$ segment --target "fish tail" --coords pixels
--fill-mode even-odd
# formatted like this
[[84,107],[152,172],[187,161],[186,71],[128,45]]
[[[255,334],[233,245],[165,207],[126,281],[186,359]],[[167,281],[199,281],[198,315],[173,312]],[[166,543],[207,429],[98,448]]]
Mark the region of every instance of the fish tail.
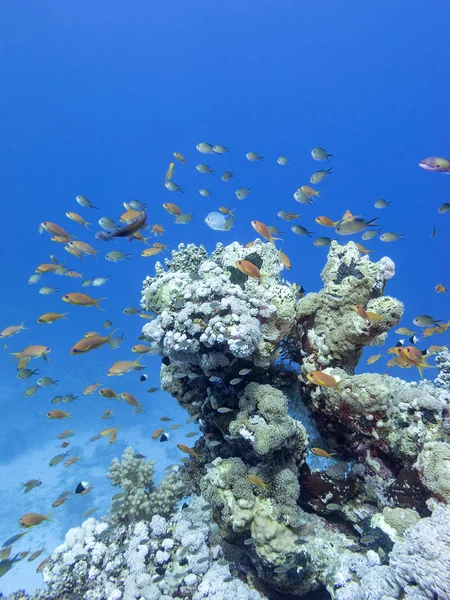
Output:
[[332,174],[333,168],[335,167],[331,167],[327,170],[327,174]]
[[376,222],[374,221],[377,221],[379,217],[374,217],[376,218],[369,220],[371,221],[366,222],[366,225],[369,226],[375,224],[376,226],[378,225],[374,223]]
[[91,225],[91,223],[90,223],[84,222],[86,223],[83,223],[87,230],[90,231],[89,225]]
[[98,305],[99,302],[103,300],[106,300],[106,298],[99,298],[93,302],[93,305],[99,310],[104,311],[104,309]]
[[12,352],[14,353],[10,353],[10,355],[14,356],[14,360],[19,360],[21,357],[21,352]]
[[113,334],[119,330],[119,328],[115,328],[117,329],[112,330],[110,334],[107,337],[105,341],[106,342],[110,345],[111,345],[111,341]]
[[60,317],[64,319],[68,320],[67,319],[66,315],[70,314],[67,312],[66,313],[62,313],[62,317]]

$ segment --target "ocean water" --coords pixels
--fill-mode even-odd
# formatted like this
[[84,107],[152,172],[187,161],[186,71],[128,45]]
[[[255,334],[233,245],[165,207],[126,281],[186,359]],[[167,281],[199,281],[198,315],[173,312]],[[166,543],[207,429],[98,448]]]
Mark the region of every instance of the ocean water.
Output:
[[[46,547],[42,557],[33,563],[22,561],[0,580],[0,592],[9,593],[20,587],[30,591],[43,584],[35,566],[62,540],[66,531],[82,522],[82,513],[96,505],[99,518],[107,509],[114,490],[105,475],[110,462],[129,445],[157,462],[157,476],[182,456],[176,446],[194,426],[186,424],[187,414],[163,391],[147,394],[148,387],[159,387],[159,357],[143,357],[148,379],[141,383],[138,371],[118,378],[105,377],[111,362],[137,357],[130,352],[145,321],[122,313],[124,307],[139,306],[142,282],[159,258],[141,258],[142,245],[136,241],[101,242],[93,239],[99,217],[119,218],[125,203],[134,198],[146,203],[150,223],[159,223],[167,230],[159,240],[173,249],[181,242],[202,244],[211,252],[217,242],[249,242],[257,237],[249,222],[254,218],[285,232],[279,245],[294,264],[286,279],[318,292],[328,249],[313,246],[312,239],[332,232],[313,221],[320,214],[338,221],[346,210],[369,219],[378,217],[382,230],[403,233],[406,238],[387,245],[376,238],[366,243],[373,261],[387,255],[395,261],[396,273],[385,292],[406,303],[402,325],[413,328],[412,319],[422,313],[450,320],[449,296],[433,291],[438,282],[449,288],[450,214],[438,214],[438,207],[449,200],[450,176],[420,170],[418,162],[428,156],[449,156],[448,28],[450,5],[442,0],[429,5],[402,0],[371,3],[270,1],[122,2],[115,0],[71,3],[17,0],[3,3],[0,40],[2,139],[0,179],[3,209],[0,261],[0,329],[24,322],[27,329],[4,341],[8,347],[0,353],[1,402],[0,473],[0,543],[18,532],[18,518],[29,510],[48,514],[56,497],[85,479],[95,486],[87,497],[72,497],[52,514],[51,521],[33,529],[16,544],[17,551]],[[49,364],[37,359],[29,365],[59,382],[28,399],[22,394],[37,378],[18,382],[12,353],[32,343],[50,346]],[[54,221],[101,252],[80,262],[37,230],[41,221]],[[317,145],[332,153],[333,174],[320,184],[321,197],[311,206],[296,203],[292,195],[317,170],[331,165],[313,160],[309,152]],[[126,336],[119,349],[103,349],[73,357],[69,349],[89,330],[101,331],[106,318]],[[105,287],[81,289],[79,280],[47,274],[35,286],[27,283],[39,263],[50,262],[50,253],[86,277],[111,276]],[[134,415],[130,406],[97,395],[81,396],[85,386],[97,382],[135,395],[148,412]],[[204,222],[205,215],[223,205],[235,210],[236,220],[230,232],[212,232]],[[70,456],[81,456],[76,465],[48,467],[49,459],[63,451],[55,435],[69,427],[77,432],[70,440]],[[385,358],[368,367],[365,359],[379,350],[366,349],[357,372],[387,372],[411,381],[420,378],[416,370],[385,369]],[[103,311],[64,304],[61,295],[78,290],[102,300]],[[173,180],[187,190],[183,195],[166,191],[163,178],[176,150],[186,156],[187,166],[176,162]],[[299,223],[315,233],[313,238],[296,236],[276,214],[280,210],[302,213]],[[164,444],[150,439],[164,414],[183,424]],[[190,224],[177,226],[161,204],[172,201],[195,216]],[[201,155],[195,148],[200,141],[226,145],[231,151],[223,155]],[[87,440],[109,425],[120,427],[116,444]],[[68,312],[68,319],[49,325],[36,324],[37,317],[48,311]],[[73,412],[74,421],[51,421],[44,416],[55,407]],[[65,218],[65,211],[76,211],[92,224],[90,232]],[[133,255],[118,265],[105,260],[105,254],[114,248]],[[52,397],[71,393],[79,396],[72,404],[51,405]],[[78,193],[88,197],[99,210],[82,209],[74,200]],[[21,482],[39,478],[43,485],[24,495]],[[234,193],[238,187],[252,188],[247,200],[238,201]],[[208,163],[217,174],[199,174],[194,165]],[[39,295],[42,284],[60,288],[54,295]],[[105,408],[115,409],[114,421],[99,420]],[[393,204],[379,211],[372,204],[381,197]],[[251,150],[265,158],[253,164],[244,157]],[[219,175],[227,169],[235,174],[229,183],[222,182]],[[449,344],[450,333],[431,340],[432,344]],[[392,332],[382,352],[401,337]],[[275,161],[283,154],[291,159],[285,167]],[[209,188],[214,196],[202,198],[199,188]],[[339,241],[361,240],[359,235]]]

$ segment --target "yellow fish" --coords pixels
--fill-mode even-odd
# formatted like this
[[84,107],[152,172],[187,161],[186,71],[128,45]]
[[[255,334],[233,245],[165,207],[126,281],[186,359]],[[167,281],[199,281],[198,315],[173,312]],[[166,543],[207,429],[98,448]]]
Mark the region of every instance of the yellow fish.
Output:
[[94,299],[87,295],[77,292],[73,292],[75,293],[71,293],[65,294],[62,298],[62,300],[67,303],[88,307],[89,306],[94,306],[100,310],[104,310],[97,304],[102,300],[107,300],[104,298]]
[[185,159],[183,155],[177,152],[174,152],[173,155],[174,157],[185,165],[187,165],[187,161]]
[[324,373],[320,371],[307,372],[306,375],[307,379],[312,383],[321,387],[336,389],[337,391],[341,391],[339,389],[340,382],[336,381],[336,379],[330,375]]
[[139,357],[134,361],[117,361],[109,368],[107,372],[107,376],[120,376],[133,370],[141,370],[145,368],[145,366],[139,363]]
[[31,512],[25,514],[20,517],[19,522],[19,526],[22,528],[26,528],[33,527],[45,521],[51,521],[50,517],[52,513],[50,513],[47,515],[38,514],[38,513]]
[[46,417],[50,419],[59,419],[68,418],[73,420],[72,416],[70,415],[73,413],[69,413],[61,410],[56,409],[51,411],[46,414]]
[[193,458],[199,459],[199,455],[191,448],[183,444],[179,443],[177,446],[182,452],[186,453]]
[[369,365],[373,364],[378,361],[381,357],[383,355],[379,354],[376,354],[378,355],[373,355],[368,358],[367,360],[367,364]]
[[268,486],[259,476],[251,474],[247,475],[247,477],[250,481],[253,484],[265,490],[269,487]]
[[171,180],[173,175],[175,164],[176,163],[171,162],[165,176],[165,183],[166,183]]
[[51,324],[60,319],[66,319],[66,315],[70,314],[68,313],[61,313],[49,312],[51,313],[46,313],[40,316],[37,320],[38,323],[45,324]]

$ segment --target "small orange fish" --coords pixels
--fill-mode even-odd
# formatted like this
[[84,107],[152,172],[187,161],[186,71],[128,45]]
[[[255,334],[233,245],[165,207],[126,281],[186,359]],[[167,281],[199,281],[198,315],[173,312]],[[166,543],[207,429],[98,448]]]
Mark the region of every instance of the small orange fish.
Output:
[[328,227],[334,227],[340,222],[338,221],[334,222],[333,220],[328,217],[324,216],[319,216],[315,218],[315,221],[319,224]]
[[269,487],[268,486],[259,476],[251,474],[250,473],[247,477],[251,483],[265,490]]
[[144,257],[152,257],[162,252],[162,249],[157,247],[149,247],[151,248],[147,248],[141,252],[141,256]]
[[91,246],[87,243],[78,240],[74,240],[68,244],[70,247],[74,247],[84,254],[92,255],[96,256],[99,251],[100,250],[96,250]]
[[35,268],[35,272],[38,273],[44,273],[53,272],[57,271],[60,267],[62,265],[60,265],[53,263],[44,263]]
[[339,389],[340,382],[337,381],[333,376],[326,374],[321,371],[314,371],[306,373],[307,379],[312,383],[321,387],[336,389],[337,391],[341,391]]
[[51,411],[46,414],[46,417],[50,419],[59,419],[68,418],[73,420],[72,416],[70,415],[73,413],[69,413],[61,410],[56,409]]
[[102,300],[107,300],[104,298],[94,299],[87,295],[77,292],[66,294],[61,298],[64,302],[76,305],[88,307],[89,306],[94,306],[100,310],[104,310],[97,304]]
[[66,467],[70,466],[75,463],[82,458],[79,456],[75,456],[77,457],[72,457],[68,459],[64,462],[64,466]]
[[131,350],[133,353],[144,354],[145,354],[152,350],[152,348],[151,347],[144,344],[138,344],[134,346],[133,346]]
[[32,512],[24,514],[21,518],[20,516],[19,523],[20,528],[28,528],[33,527],[45,521],[51,521],[50,516],[52,513],[47,514],[49,515],[44,515]]
[[156,440],[161,436],[164,431],[164,428],[160,427],[161,428],[157,428],[153,433],[151,437],[152,437],[152,440]]
[[83,275],[73,270],[66,270],[64,273],[65,276],[73,278],[83,278]]
[[67,497],[61,497],[63,498],[58,498],[52,503],[52,507],[58,507],[65,503],[68,499]]
[[279,238],[273,237],[270,231],[267,226],[263,223],[259,221],[253,220],[251,224],[254,230],[265,239],[272,243],[276,240],[278,240],[282,238]]
[[168,248],[168,246],[159,242],[154,242],[153,245],[153,247],[158,248],[162,250],[167,250]]
[[43,222],[40,224],[41,226],[45,231],[54,235],[63,236],[67,238],[71,237],[63,228],[56,224],[52,222]]
[[164,203],[162,206],[169,214],[177,216],[181,215],[182,213],[181,209],[176,205],[172,203]]
[[66,315],[70,314],[68,313],[59,313],[49,312],[51,313],[46,313],[40,316],[37,320],[38,323],[45,324],[51,324],[60,319],[66,319]]
[[177,444],[177,447],[183,452],[187,454],[192,458],[200,459],[198,458],[200,458],[198,454],[191,448],[185,445],[180,443],[181,444]]
[[237,260],[235,263],[236,268],[241,272],[249,277],[257,279],[261,282],[261,280],[264,275],[260,273],[259,269],[254,264],[247,260]]
[[187,162],[184,157],[183,155],[178,152],[174,152],[173,155],[175,158],[181,162],[186,166],[187,166]]
[[304,194],[309,198],[317,196],[319,199],[321,191],[314,190],[314,189],[307,185],[302,186],[297,189]]
[[355,305],[354,308],[355,312],[362,318],[368,321],[371,323],[382,320],[383,318],[379,315],[373,312],[366,311],[361,305]]
[[89,385],[85,387],[82,393],[84,395],[89,395],[95,392],[95,390],[99,387],[100,383],[98,381],[97,383]]
[[20,332],[21,331],[26,329],[24,326],[24,322],[21,323],[23,324],[16,326],[9,326],[5,328],[1,333],[0,331],[0,339],[10,337]]
[[312,447],[311,450],[311,452],[317,456],[326,458],[330,458],[337,455],[337,453],[331,452],[333,453],[329,453],[321,448],[316,447]]
[[116,427],[111,427],[113,428],[108,428],[104,429],[97,434],[101,437],[107,437],[114,433],[118,431],[118,428]]
[[11,353],[15,358],[16,360],[25,359],[38,358],[42,357],[45,361],[49,360],[45,356],[51,352],[51,348],[41,345],[31,345],[22,350],[23,351]]
[[117,327],[116,329],[112,330],[108,336],[102,336],[95,332],[89,332],[89,335],[87,334],[72,347],[70,351],[72,355],[82,354],[101,347],[106,343],[110,343],[114,333],[118,331]]
[[139,363],[139,357],[134,361],[117,361],[109,368],[107,372],[107,376],[120,376],[133,370],[141,370],[145,368],[145,366]]
[[368,365],[374,364],[376,362],[380,359],[382,355],[380,354],[376,354],[378,355],[373,355],[368,358],[366,362],[367,362]]
[[126,210],[119,218],[119,222],[120,221],[124,223],[129,224],[135,221],[141,214],[140,210],[131,209]]
[[146,314],[148,313],[141,313],[143,312],[139,313],[139,317],[144,319],[151,320],[155,318],[154,315]]
[[435,287],[435,291],[438,293],[443,293],[447,292],[447,288],[445,287],[441,284],[437,284]]
[[121,394],[120,394],[123,399],[124,400],[133,407],[138,408],[142,407],[142,406],[132,394],[125,392]]
[[223,206],[221,206],[220,208],[219,206],[219,210],[222,214],[229,215],[233,215],[233,213],[234,209],[231,210]]
[[282,250],[278,250],[278,254],[281,262],[286,269],[289,270],[290,270],[292,266],[291,262],[289,258]]
[[59,243],[65,243],[67,244],[70,240],[70,238],[65,236],[63,236],[55,235],[50,238],[52,242]]
[[154,224],[151,228],[151,232],[152,231],[154,235],[162,235],[165,231],[165,230],[162,226],[158,224]]
[[119,400],[119,397],[112,389],[108,388],[101,388],[98,393],[104,397],[108,398],[109,399],[115,399]]
[[66,217],[75,222],[84,225],[89,231],[89,227],[90,223],[87,223],[83,217],[74,212],[65,212]]
[[356,246],[358,250],[361,254],[367,254],[372,252],[373,251],[366,248],[362,245],[356,242],[353,242]]

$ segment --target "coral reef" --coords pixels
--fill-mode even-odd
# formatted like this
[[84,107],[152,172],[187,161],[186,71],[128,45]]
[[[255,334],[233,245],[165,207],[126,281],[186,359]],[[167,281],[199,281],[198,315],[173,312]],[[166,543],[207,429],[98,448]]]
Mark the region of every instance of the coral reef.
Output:
[[[89,520],[67,534],[65,542],[55,550],[44,571],[49,600],[74,592],[87,600],[116,599],[166,600],[176,597],[196,600],[276,598],[319,590],[336,600],[450,599],[450,541],[450,354],[443,350],[436,357],[439,374],[435,382],[410,383],[382,374],[354,374],[364,346],[383,345],[388,331],[399,323],[404,308],[401,302],[383,294],[387,281],[394,276],[394,265],[388,257],[374,263],[351,242],[343,246],[333,241],[322,276],[324,289],[299,298],[298,288],[282,281],[279,257],[274,245],[257,240],[250,249],[234,243],[226,247],[219,244],[209,256],[203,247],[182,245],[144,281],[141,306],[157,316],[143,327],[143,337],[162,358],[161,384],[198,423],[203,435],[192,448],[178,446],[192,457],[176,472],[170,472],[156,488],[153,482],[153,464],[127,447],[120,461],[115,458],[108,473],[113,485],[122,487],[123,494],[114,500],[106,523]],[[259,279],[248,277],[235,267],[238,260],[250,260],[264,276]],[[335,386],[311,384],[312,370],[331,376]],[[357,306],[376,315],[373,319],[362,318]],[[182,496],[192,500],[175,509]]]

